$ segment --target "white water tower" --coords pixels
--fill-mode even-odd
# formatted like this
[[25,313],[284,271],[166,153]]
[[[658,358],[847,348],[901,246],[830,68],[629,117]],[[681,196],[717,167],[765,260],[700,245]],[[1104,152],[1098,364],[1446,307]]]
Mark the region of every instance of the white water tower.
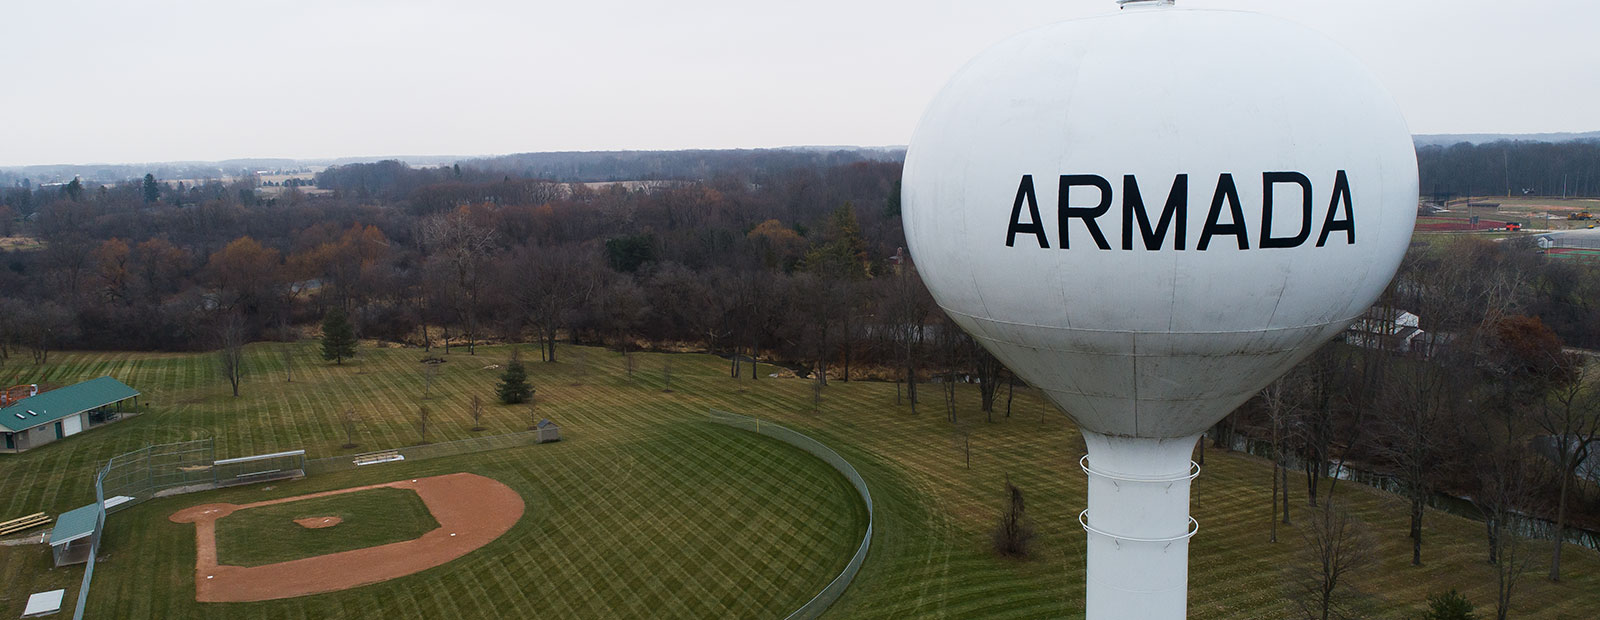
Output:
[[1416,162],[1410,134],[1394,100],[1355,57],[1325,37],[1298,24],[1250,12],[1184,9],[1159,0],[1129,3],[1114,15],[1055,24],[1012,37],[983,52],[953,77],[929,106],[909,145],[903,177],[904,225],[909,249],[932,295],[949,316],[1019,375],[1040,388],[1080,426],[1087,444],[1088,509],[1079,517],[1087,533],[1087,610],[1089,620],[1183,618],[1186,612],[1188,540],[1199,528],[1188,514],[1190,482],[1199,472],[1189,458],[1199,434],[1363,314],[1390,281],[1410,241],[1417,194]]

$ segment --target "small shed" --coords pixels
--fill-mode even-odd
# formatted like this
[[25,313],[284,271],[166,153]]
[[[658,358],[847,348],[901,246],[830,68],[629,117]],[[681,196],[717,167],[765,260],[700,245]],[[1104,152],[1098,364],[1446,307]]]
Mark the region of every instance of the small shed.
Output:
[[102,507],[95,503],[66,512],[59,516],[49,538],[55,565],[60,566],[87,562],[99,535],[100,511]]
[[537,443],[546,443],[560,441],[561,439],[559,427],[555,423],[548,419],[542,419],[536,426],[538,433]]

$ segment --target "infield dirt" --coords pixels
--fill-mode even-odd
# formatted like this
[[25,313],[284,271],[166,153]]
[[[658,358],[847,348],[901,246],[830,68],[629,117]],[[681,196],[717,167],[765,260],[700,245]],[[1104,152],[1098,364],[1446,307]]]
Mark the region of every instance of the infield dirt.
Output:
[[[522,499],[515,491],[496,480],[470,473],[451,474],[329,491],[241,505],[223,503],[198,505],[175,512],[169,518],[172,522],[196,524],[196,600],[202,602],[241,602],[280,599],[348,589],[416,573],[459,558],[505,534],[521,517],[525,507]],[[411,540],[253,567],[218,564],[215,521],[240,510],[386,487],[415,491],[441,526]]]

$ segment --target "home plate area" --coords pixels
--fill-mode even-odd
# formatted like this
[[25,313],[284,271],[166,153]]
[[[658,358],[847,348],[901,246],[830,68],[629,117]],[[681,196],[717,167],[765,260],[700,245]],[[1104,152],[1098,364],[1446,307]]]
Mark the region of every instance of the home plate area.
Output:
[[[193,506],[171,514],[171,522],[196,524],[196,600],[202,602],[245,602],[287,598],[348,589],[404,576],[445,564],[489,543],[510,529],[524,513],[524,501],[514,490],[495,480],[474,474],[458,473],[336,490],[240,505],[222,503]],[[316,513],[291,519],[295,530],[319,530],[303,534],[336,538],[353,526],[353,517],[332,515],[328,507],[348,498],[335,497],[382,489],[414,492],[437,525],[414,538],[284,561],[271,561],[271,554],[258,555],[271,563],[235,560],[233,546],[227,547],[233,564],[222,564],[218,552],[218,521],[232,515],[245,516],[250,510],[317,499]]]

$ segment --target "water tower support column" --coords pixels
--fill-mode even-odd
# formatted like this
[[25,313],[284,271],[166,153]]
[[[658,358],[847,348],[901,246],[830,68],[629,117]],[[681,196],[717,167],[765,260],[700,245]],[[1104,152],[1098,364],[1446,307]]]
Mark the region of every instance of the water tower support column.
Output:
[[1188,541],[1198,531],[1198,525],[1189,515],[1190,484],[1200,471],[1190,458],[1198,436],[1163,439],[1104,435],[1087,431],[1083,433],[1089,454],[1079,462],[1088,475],[1088,508],[1078,517],[1087,533],[1087,571],[1086,608],[1088,620],[1140,619],[1145,620],[1180,620],[1186,617]]

